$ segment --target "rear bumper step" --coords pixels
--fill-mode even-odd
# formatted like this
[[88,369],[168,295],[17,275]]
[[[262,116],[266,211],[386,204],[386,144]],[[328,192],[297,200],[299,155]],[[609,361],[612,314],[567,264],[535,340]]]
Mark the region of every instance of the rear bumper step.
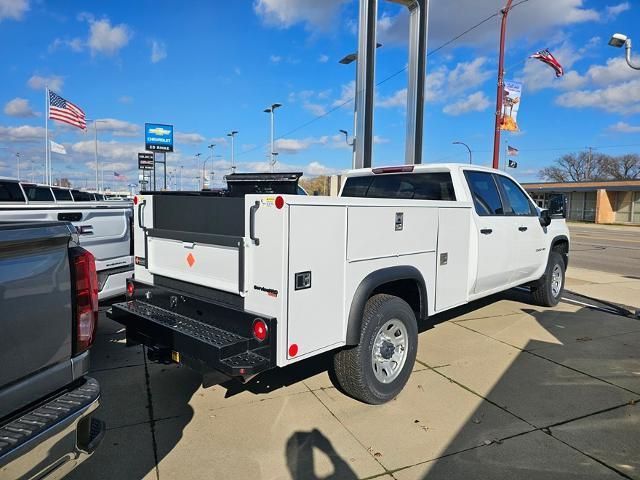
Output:
[[[178,353],[180,361],[196,368],[202,364],[210,369],[217,370],[229,376],[245,376],[254,375],[275,366],[273,347],[269,341],[275,333],[275,319],[265,319],[270,325],[270,338],[261,344],[250,335],[255,315],[244,312],[221,308],[217,305],[209,305],[211,309],[207,309],[203,302],[193,299],[186,299],[192,303],[197,303],[197,312],[203,312],[201,321],[141,300],[133,300],[113,305],[107,316],[127,326],[127,339],[137,343],[142,343],[149,347]],[[234,324],[235,332],[221,326]]]

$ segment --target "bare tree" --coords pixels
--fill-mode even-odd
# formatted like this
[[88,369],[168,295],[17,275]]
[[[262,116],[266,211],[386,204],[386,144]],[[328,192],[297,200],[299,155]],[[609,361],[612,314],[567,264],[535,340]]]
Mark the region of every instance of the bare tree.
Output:
[[640,179],[640,155],[636,154],[628,154],[615,157],[610,157],[605,164],[603,169],[609,178],[616,180],[621,180]]
[[556,160],[554,165],[549,167],[544,168],[539,172],[539,176],[544,180],[558,182],[578,182],[602,180],[606,179],[609,175],[605,172],[605,167],[610,161],[610,157],[599,153],[593,154],[589,152],[578,152],[564,155]]

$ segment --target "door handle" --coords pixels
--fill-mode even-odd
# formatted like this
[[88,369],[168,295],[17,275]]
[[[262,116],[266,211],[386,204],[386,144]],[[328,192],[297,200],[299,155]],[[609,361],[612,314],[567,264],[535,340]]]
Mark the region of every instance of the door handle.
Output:
[[522,226],[517,229],[522,232],[529,230],[528,229],[528,227],[524,226]]
[[254,243],[257,247],[260,243],[260,239],[255,236],[255,217],[258,210],[260,206],[260,202],[256,200],[254,204],[250,208],[250,235],[249,233],[250,238]]
[[486,229],[481,229],[480,232],[481,234],[488,235],[492,233],[494,231],[491,229],[484,228]]

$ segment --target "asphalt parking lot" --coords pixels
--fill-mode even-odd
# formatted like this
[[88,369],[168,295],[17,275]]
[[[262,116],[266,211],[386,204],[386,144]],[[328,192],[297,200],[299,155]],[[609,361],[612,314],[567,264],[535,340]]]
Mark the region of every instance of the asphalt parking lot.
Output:
[[202,389],[197,375],[183,366],[149,364],[140,347],[125,348],[121,326],[101,316],[100,333],[92,354],[92,375],[100,381],[104,392],[101,415],[109,430],[96,454],[71,474],[70,479],[320,479],[391,479],[544,478],[573,479],[640,478],[640,366],[640,319],[616,315],[564,302],[552,310],[531,306],[525,293],[512,291],[456,310],[437,319],[437,327],[421,332],[415,370],[401,396],[384,406],[367,406],[344,395],[334,387],[327,372],[328,355],[263,375],[247,385],[233,383]]

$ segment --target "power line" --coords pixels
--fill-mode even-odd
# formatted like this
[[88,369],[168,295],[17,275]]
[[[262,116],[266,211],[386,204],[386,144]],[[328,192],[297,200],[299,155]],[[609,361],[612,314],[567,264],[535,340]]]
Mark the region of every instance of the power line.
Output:
[[[353,101],[355,97],[352,97],[341,102],[325,112],[290,130],[281,135],[277,136],[275,140],[279,140],[291,135],[328,116]],[[427,58],[437,53],[492,19],[500,15],[501,10],[486,17],[464,31],[445,42],[436,48],[427,53]],[[381,85],[405,72],[409,67],[405,66],[376,83],[376,87]],[[260,145],[235,155],[237,157],[251,153],[264,147],[264,145]],[[523,0],[511,6],[512,9],[530,0]]]

